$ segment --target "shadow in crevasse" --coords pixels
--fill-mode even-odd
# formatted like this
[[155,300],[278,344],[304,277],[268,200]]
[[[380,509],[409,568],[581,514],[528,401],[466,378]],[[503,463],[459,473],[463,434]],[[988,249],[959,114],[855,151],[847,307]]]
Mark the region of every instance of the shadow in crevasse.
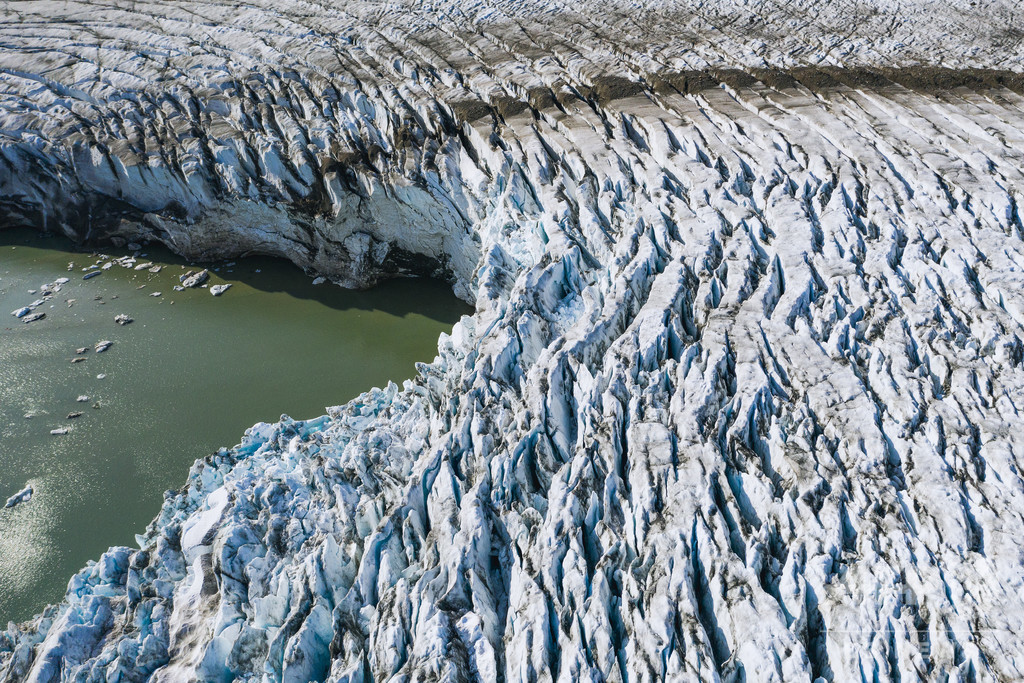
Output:
[[3,228],[0,224],[0,246],[27,246],[89,256],[103,254],[111,257],[134,256],[140,260],[149,260],[168,266],[182,266],[190,270],[209,269],[215,281],[229,283],[242,283],[259,291],[284,293],[297,299],[312,300],[336,310],[381,311],[399,317],[416,314],[451,326],[464,315],[472,315],[472,307],[456,297],[449,284],[439,280],[424,278],[397,278],[383,282],[368,290],[350,290],[329,283],[314,286],[312,277],[286,259],[268,256],[249,256],[231,260],[199,263],[186,260],[160,244],[146,244],[139,252],[107,244],[78,244],[62,236],[42,234],[31,228]]

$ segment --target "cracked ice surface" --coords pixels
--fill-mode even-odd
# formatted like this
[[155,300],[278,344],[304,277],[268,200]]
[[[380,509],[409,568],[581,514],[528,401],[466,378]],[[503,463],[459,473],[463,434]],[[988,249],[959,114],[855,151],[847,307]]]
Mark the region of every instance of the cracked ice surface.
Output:
[[477,310],[440,339],[438,357],[404,386],[374,390],[314,421],[256,425],[236,446],[199,461],[134,549],[115,547],[72,579],[65,602],[0,635],[0,674],[7,680],[710,680],[1020,680],[1023,676],[1021,402],[1024,390],[1023,82],[1013,3],[981,2],[967,10],[921,0],[899,3],[594,2],[571,10],[552,3],[189,3],[6,3],[0,54],[0,192],[7,221],[92,238],[153,238],[194,257],[271,252],[358,286],[398,272],[432,272],[449,277]]

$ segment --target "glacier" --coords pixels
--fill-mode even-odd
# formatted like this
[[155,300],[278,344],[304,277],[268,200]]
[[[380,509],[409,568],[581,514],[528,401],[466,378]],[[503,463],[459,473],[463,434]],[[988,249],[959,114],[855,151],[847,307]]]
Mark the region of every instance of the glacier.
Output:
[[271,253],[352,288],[405,274],[440,276],[474,306],[411,381],[372,390],[316,419],[255,425],[233,446],[199,460],[133,548],[114,547],[71,579],[63,602],[0,634],[0,678],[6,681],[821,681],[1014,681],[1024,679],[1024,483],[1018,402],[1024,401],[1024,38],[1015,2],[702,0],[284,2],[26,1],[0,4],[0,221],[94,242],[159,242],[195,260]]

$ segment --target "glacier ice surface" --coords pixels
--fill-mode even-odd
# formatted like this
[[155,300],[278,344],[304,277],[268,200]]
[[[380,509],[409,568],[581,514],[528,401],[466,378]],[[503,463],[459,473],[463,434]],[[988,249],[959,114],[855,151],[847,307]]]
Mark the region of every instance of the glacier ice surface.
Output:
[[198,461],[133,548],[114,547],[71,579],[64,602],[0,634],[0,677],[5,680],[772,681],[1021,680],[1024,601],[1020,402],[1024,395],[1023,52],[1014,3],[856,2],[521,2],[347,3],[331,7],[258,1],[241,5],[29,1],[12,6],[0,28],[0,191],[9,220],[85,240],[158,241],[193,259],[273,253],[349,287],[409,273],[444,277],[474,306],[411,381],[373,390],[315,420],[256,424],[237,444]]

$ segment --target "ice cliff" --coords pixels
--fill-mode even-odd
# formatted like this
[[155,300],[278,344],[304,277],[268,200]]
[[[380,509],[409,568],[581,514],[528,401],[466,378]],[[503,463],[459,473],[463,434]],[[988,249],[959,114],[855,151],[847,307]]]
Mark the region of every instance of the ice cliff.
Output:
[[237,445],[199,461],[134,549],[115,547],[71,579],[65,602],[0,635],[0,677],[5,680],[560,681],[1016,681],[1024,678],[1024,421],[1015,404],[1024,402],[1024,86],[1019,8],[1008,1],[674,2],[269,2],[28,2],[0,4],[0,220],[91,240],[152,239],[193,257],[276,253],[351,286],[406,272],[442,275],[474,306],[412,382],[370,392],[318,419],[255,425]]

